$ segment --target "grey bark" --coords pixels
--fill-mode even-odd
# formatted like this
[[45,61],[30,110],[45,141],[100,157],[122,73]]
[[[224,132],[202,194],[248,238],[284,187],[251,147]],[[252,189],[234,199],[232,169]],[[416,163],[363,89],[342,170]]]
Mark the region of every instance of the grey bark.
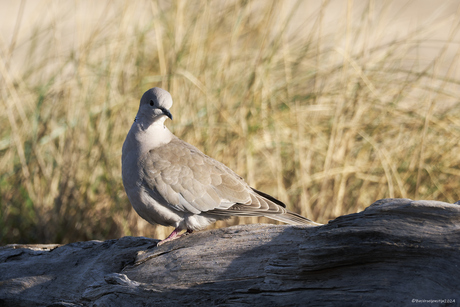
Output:
[[175,305],[224,306],[348,306],[458,306],[460,302],[460,205],[434,201],[414,201],[407,199],[385,199],[376,202],[362,212],[339,217],[326,225],[317,227],[270,225],[248,225],[198,232],[157,247],[157,240],[140,237],[124,237],[117,240],[78,242],[65,245],[9,245],[0,248],[0,306],[171,306]]

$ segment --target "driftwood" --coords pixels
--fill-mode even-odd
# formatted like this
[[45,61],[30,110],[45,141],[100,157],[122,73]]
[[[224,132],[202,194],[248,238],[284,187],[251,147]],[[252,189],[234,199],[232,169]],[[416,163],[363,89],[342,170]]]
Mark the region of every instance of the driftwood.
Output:
[[458,306],[460,302],[460,205],[434,201],[414,201],[407,199],[385,199],[376,202],[362,212],[340,217],[323,226],[311,227],[268,225],[248,225],[198,232],[159,247],[155,246],[157,240],[140,237],[124,237],[118,240],[78,242],[65,245],[10,245],[0,248],[0,306],[178,306],[183,305],[218,306],[335,306],[339,305],[370,306]]

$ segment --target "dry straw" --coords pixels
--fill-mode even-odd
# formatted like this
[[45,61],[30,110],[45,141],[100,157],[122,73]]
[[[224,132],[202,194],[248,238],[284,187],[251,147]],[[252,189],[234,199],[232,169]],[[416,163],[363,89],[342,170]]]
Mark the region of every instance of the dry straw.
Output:
[[[284,201],[290,209],[322,223],[338,216],[362,210],[378,198],[403,197],[454,202],[460,199],[460,156],[459,152],[460,128],[459,77],[457,72],[459,13],[452,10],[450,1],[423,18],[404,20],[411,3],[371,1],[349,2],[307,1],[88,1],[66,2],[57,1],[23,2],[14,9],[11,27],[0,40],[1,107],[0,120],[0,243],[64,243],[79,240],[118,238],[126,234],[163,238],[171,229],[150,226],[133,211],[124,192],[121,180],[121,146],[134,117],[142,92],[153,86],[161,86],[172,93],[174,121],[167,124],[175,134],[236,171],[253,186]],[[251,222],[268,222],[264,219],[242,218],[217,223],[215,227]]]

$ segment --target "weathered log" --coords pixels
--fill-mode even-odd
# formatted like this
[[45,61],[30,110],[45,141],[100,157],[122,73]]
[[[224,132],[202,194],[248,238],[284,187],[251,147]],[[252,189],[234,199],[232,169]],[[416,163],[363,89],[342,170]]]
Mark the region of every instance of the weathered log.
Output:
[[208,305],[325,306],[348,305],[377,306],[457,306],[460,301],[460,205],[434,201],[414,201],[407,199],[385,199],[376,202],[362,212],[339,217],[326,225],[317,227],[266,225],[248,225],[198,232],[156,248],[156,240],[140,237],[124,237],[118,240],[78,242],[65,245],[10,245],[0,248],[0,306],[137,306]]

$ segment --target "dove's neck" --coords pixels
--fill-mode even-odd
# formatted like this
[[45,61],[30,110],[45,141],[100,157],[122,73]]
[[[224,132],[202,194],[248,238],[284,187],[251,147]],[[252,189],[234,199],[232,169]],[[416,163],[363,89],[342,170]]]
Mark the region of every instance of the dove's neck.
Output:
[[146,124],[142,121],[136,120],[133,124],[129,132],[129,133],[136,144],[131,144],[136,146],[141,152],[145,152],[165,144],[169,143],[174,136],[170,131],[164,124],[164,120],[155,121],[149,125]]

